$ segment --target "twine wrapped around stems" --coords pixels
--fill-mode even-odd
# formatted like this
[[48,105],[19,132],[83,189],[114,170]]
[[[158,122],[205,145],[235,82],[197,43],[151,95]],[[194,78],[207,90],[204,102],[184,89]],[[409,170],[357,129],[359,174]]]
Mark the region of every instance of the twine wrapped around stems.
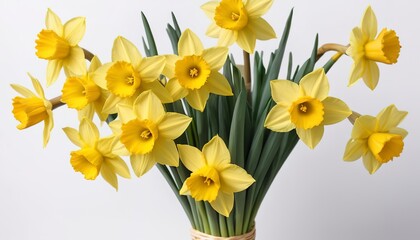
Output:
[[255,240],[256,235],[256,231],[255,226],[251,231],[245,234],[239,236],[225,237],[218,237],[209,235],[193,229],[191,231],[192,240]]

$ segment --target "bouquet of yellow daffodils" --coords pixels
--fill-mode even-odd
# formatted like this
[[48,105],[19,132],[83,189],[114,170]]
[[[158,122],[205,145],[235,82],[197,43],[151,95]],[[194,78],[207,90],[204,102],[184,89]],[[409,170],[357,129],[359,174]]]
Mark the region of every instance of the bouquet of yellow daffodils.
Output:
[[[118,190],[118,177],[131,178],[130,169],[125,161],[129,159],[132,170],[137,177],[144,175],[154,166],[158,168],[176,195],[191,223],[193,239],[205,239],[210,236],[227,237],[240,236],[244,239],[255,239],[255,219],[259,208],[273,180],[299,140],[312,149],[321,141],[325,126],[337,123],[348,118],[354,126],[343,157],[346,162],[362,158],[364,166],[372,175],[380,167],[402,153],[406,131],[398,126],[407,114],[392,105],[385,108],[376,116],[362,115],[354,111],[340,99],[329,96],[329,84],[326,74],[343,55],[349,55],[354,60],[348,85],[354,85],[360,78],[373,91],[379,80],[378,63],[396,64],[400,50],[400,43],[395,31],[384,28],[378,35],[376,17],[370,6],[366,9],[360,25],[352,30],[349,44],[325,44],[319,47],[317,37],[307,61],[300,65],[293,66],[293,54],[289,54],[286,76],[279,77],[292,20],[293,10],[286,23],[277,49],[270,54],[266,63],[262,52],[254,51],[257,40],[268,40],[276,38],[275,30],[262,17],[270,8],[273,0],[222,0],[208,2],[201,7],[211,22],[206,35],[219,39],[217,46],[205,47],[197,35],[189,29],[182,30],[173,14],[173,24],[168,24],[167,32],[173,48],[173,54],[159,54],[147,18],[142,14],[146,37],[143,41],[144,54],[129,40],[121,36],[116,38],[112,47],[112,59],[104,63],[95,55],[79,45],[85,33],[85,17],[76,17],[64,23],[52,10],[48,9],[45,28],[39,32],[36,41],[36,56],[47,61],[46,85],[58,84],[57,79],[62,78],[62,94],[51,99],[46,98],[41,83],[29,74],[35,92],[20,85],[11,85],[21,96],[13,98],[13,115],[19,122],[18,129],[24,129],[44,121],[43,144],[47,146],[53,126],[53,109],[64,105],[78,112],[79,128],[63,127],[65,134],[77,148],[70,153],[70,165],[88,180],[96,180],[99,174],[114,188]],[[243,64],[239,65],[229,51],[229,46],[236,44],[243,50]],[[111,136],[101,136],[96,122],[107,122],[100,127],[109,127],[112,131]],[[336,53],[322,66],[316,65],[328,50]]]

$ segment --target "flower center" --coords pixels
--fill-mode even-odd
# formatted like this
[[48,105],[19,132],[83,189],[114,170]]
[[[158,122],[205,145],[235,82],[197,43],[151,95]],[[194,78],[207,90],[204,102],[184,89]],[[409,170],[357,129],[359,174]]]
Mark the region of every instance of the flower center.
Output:
[[80,110],[90,103],[96,101],[101,95],[101,91],[99,87],[90,79],[88,75],[81,77],[71,77],[67,78],[62,90],[62,97],[61,101],[67,104],[68,108],[74,108]]
[[388,133],[373,133],[368,139],[368,144],[369,148],[377,160],[382,163],[385,163],[400,155],[403,149],[404,145],[403,139],[401,135]]
[[15,97],[13,100],[13,112],[15,119],[21,123],[16,127],[19,129],[24,129],[34,125],[48,118],[47,108],[46,107],[43,99],[36,97],[25,98],[19,97]]
[[200,89],[206,82],[211,72],[211,70],[207,62],[200,56],[193,55],[191,56],[186,56],[182,59],[177,61],[175,64],[175,76],[178,80],[181,86],[191,90],[196,89]]
[[35,42],[37,51],[36,54],[39,58],[49,60],[60,59],[64,59],[69,55],[71,46],[69,45],[68,41],[61,37],[57,35],[54,31],[50,30],[43,30],[38,34],[38,38]]
[[110,92],[122,98],[124,98],[132,96],[140,86],[141,80],[139,73],[135,70],[131,63],[123,61],[117,61],[109,68],[106,75],[107,87]]
[[186,181],[187,186],[191,193],[191,196],[197,201],[210,201],[208,202],[214,201],[217,197],[220,187],[220,182],[219,175],[216,169],[210,166],[205,166],[197,171],[193,172],[190,176]]
[[147,154],[153,150],[154,144],[158,137],[158,130],[156,125],[152,121],[148,120],[144,120],[134,119],[122,125],[121,141],[132,154]]
[[242,0],[222,0],[215,10],[215,14],[214,18],[215,22],[219,27],[231,30],[241,30],[247,25],[248,21],[248,15],[244,6]]
[[399,39],[395,32],[395,31],[384,28],[375,40],[368,42],[365,46],[365,56],[367,59],[388,64],[396,63],[399,56],[401,46],[400,45]]
[[102,154],[97,151],[96,149],[88,147],[85,147],[78,151],[75,151],[71,152],[71,158],[70,160],[71,164],[76,172],[81,172],[87,180],[95,180],[99,173],[103,159],[103,158]]
[[310,97],[303,97],[292,103],[289,109],[291,120],[296,126],[296,128],[310,129],[322,123],[323,119],[324,111],[324,107],[322,103],[317,99]]

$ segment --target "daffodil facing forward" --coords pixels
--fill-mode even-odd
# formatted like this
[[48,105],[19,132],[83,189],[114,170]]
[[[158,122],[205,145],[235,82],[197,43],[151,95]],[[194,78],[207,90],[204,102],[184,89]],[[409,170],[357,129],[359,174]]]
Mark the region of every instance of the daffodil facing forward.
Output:
[[85,179],[90,180],[95,180],[100,173],[107,182],[117,190],[118,190],[118,183],[117,174],[122,177],[126,178],[130,178],[129,170],[123,159],[119,155],[122,146],[119,142],[119,138],[112,136],[105,138],[100,138],[99,132],[97,127],[90,119],[85,118],[81,120],[79,127],[79,131],[68,127],[63,129],[69,139],[81,149],[71,152],[71,157],[70,162],[74,170],[83,174]]
[[408,113],[405,111],[399,111],[394,105],[390,105],[379,113],[376,117],[365,115],[358,117],[355,121],[350,140],[348,142],[345,150],[344,157],[344,161],[354,161],[362,157],[365,168],[372,174],[376,172],[383,163],[387,163],[395,157],[399,157],[402,152],[404,145],[403,140],[408,133],[404,129],[397,127]]
[[218,72],[225,62],[228,54],[228,48],[224,47],[216,47],[204,49],[200,40],[191,30],[187,29],[181,35],[178,45],[179,56],[171,55],[166,55],[167,63],[163,73],[171,80],[167,83],[167,87],[171,94],[173,99],[176,100],[185,97],[190,106],[200,111],[204,111],[210,93],[225,96],[229,96],[233,95],[231,88],[226,78]]
[[381,62],[387,64],[392,64],[396,63],[399,56],[401,46],[400,45],[399,39],[394,30],[384,28],[376,38],[377,30],[377,18],[369,5],[365,12],[360,27],[355,27],[351,33],[350,42],[350,46],[347,51],[347,54],[353,58],[354,62],[351,72],[349,85],[353,85],[358,80],[362,78],[366,85],[373,90],[377,86],[379,79],[379,69],[376,62]]
[[79,72],[84,63],[84,54],[82,49],[78,45],[84,34],[86,26],[84,17],[77,17],[70,20],[63,25],[60,19],[52,10],[48,9],[46,17],[46,29],[44,29],[38,34],[38,38],[36,41],[36,54],[39,58],[48,60],[47,73],[47,86],[48,86],[55,82],[58,77],[61,70],[64,67],[66,74],[71,74]]
[[179,157],[174,140],[180,136],[186,129],[189,125],[192,119],[184,115],[170,112],[166,113],[158,97],[152,91],[148,90],[140,94],[133,105],[118,104],[118,115],[121,120],[113,121],[115,125],[121,125],[120,129],[117,133],[120,137],[120,141],[124,144],[129,153],[132,166],[135,173],[138,177],[142,176],[148,171],[157,163],[172,166],[179,166]]
[[248,188],[251,184],[255,182],[254,178],[243,169],[235,164],[231,164],[231,159],[229,151],[222,139],[218,136],[215,136],[207,143],[203,147],[202,151],[190,145],[178,145],[181,160],[185,167],[192,172],[189,178],[186,179],[180,191],[181,195],[191,195],[197,201],[208,201],[213,208],[219,213],[228,217],[233,207],[234,201],[234,193],[242,191]]
[[116,107],[118,103],[131,105],[141,92],[148,90],[152,90],[159,98],[164,103],[173,102],[169,92],[161,83],[158,79],[165,66],[165,57],[161,56],[156,56],[143,58],[135,45],[123,37],[120,36],[115,39],[112,50],[112,62],[105,64],[97,70],[93,76],[93,80],[102,88],[108,90],[110,94],[106,101],[102,110],[105,113],[115,113],[118,111]]
[[269,0],[222,0],[220,1],[211,1],[203,5],[202,8],[208,17],[213,21],[207,31],[207,36],[218,38],[218,45],[223,46],[229,46],[236,42],[244,51],[253,54],[256,43],[256,39],[263,40],[267,40],[277,37],[272,27],[261,16],[267,12],[271,6],[273,1]]
[[92,60],[88,71],[85,65],[81,73],[74,76],[69,76],[64,84],[62,91],[62,96],[61,101],[67,104],[68,108],[73,108],[78,110],[80,121],[84,116],[92,120],[93,116],[95,112],[99,117],[101,121],[105,121],[108,115],[108,114],[101,112],[108,95],[108,92],[96,85],[91,76],[101,65],[101,63],[95,55]]
[[44,92],[41,85],[38,80],[33,77],[29,75],[36,93],[35,93],[24,87],[16,84],[11,84],[11,87],[24,97],[18,97],[13,98],[13,111],[14,117],[21,123],[16,127],[21,130],[27,128],[36,124],[44,120],[43,143],[44,148],[48,142],[50,137],[50,133],[54,125],[52,111],[53,106],[51,102],[45,98]]
[[339,99],[328,96],[329,88],[329,82],[322,67],[308,74],[302,78],[299,85],[289,80],[274,80],[270,82],[271,88],[271,95],[276,104],[269,113],[265,121],[265,127],[277,132],[288,132],[295,129],[299,137],[308,147],[313,148],[320,142],[324,132],[324,125],[334,124],[341,121],[350,115],[351,111],[345,103]]

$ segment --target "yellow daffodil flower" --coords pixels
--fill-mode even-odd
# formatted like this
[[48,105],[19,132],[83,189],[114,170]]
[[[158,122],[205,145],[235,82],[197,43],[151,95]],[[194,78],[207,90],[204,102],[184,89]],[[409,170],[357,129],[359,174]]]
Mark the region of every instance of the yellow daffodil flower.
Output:
[[171,94],[173,99],[176,100],[185,97],[190,106],[200,111],[204,111],[210,93],[226,96],[232,96],[233,94],[229,83],[225,77],[218,72],[225,62],[228,54],[228,48],[224,47],[216,47],[204,49],[200,40],[191,30],[187,29],[181,35],[178,45],[179,56],[171,55],[166,55],[167,63],[163,73],[170,79],[166,85]]
[[186,179],[180,191],[181,195],[191,195],[197,201],[208,201],[215,211],[227,217],[228,217],[234,205],[234,193],[242,191],[248,188],[251,184],[255,182],[254,178],[243,169],[235,164],[231,164],[231,159],[229,151],[222,139],[218,136],[216,136],[203,146],[202,152],[198,149],[189,145],[178,145],[178,148],[181,160],[185,167],[192,172],[189,178]]
[[95,111],[99,117],[101,121],[105,121],[108,115],[108,114],[102,112],[102,109],[106,100],[108,96],[108,92],[95,84],[91,77],[94,72],[102,65],[98,58],[95,55],[92,60],[90,65],[89,70],[86,70],[86,65],[80,74],[73,76],[68,77],[63,87],[62,92],[62,97],[61,101],[67,104],[68,108],[73,108],[78,110],[80,120],[86,117],[92,120]]
[[320,142],[324,132],[324,125],[330,125],[341,121],[350,115],[351,111],[345,103],[339,99],[328,96],[329,88],[329,84],[323,68],[321,68],[308,74],[302,78],[299,85],[289,80],[274,80],[270,82],[272,98],[276,103],[267,116],[265,123],[265,127],[277,132],[288,132],[295,129],[299,137],[306,145],[312,149]]
[[116,175],[126,178],[130,178],[129,170],[123,159],[118,155],[121,145],[118,138],[114,136],[104,138],[100,138],[99,132],[97,126],[89,119],[85,118],[81,120],[79,127],[79,131],[68,127],[63,129],[68,137],[76,146],[80,147],[80,149],[76,151],[72,151],[70,162],[75,171],[83,174],[85,179],[90,180],[95,180],[100,173],[107,182],[117,190],[118,190],[118,180]]
[[66,74],[71,75],[74,73],[79,72],[85,63],[83,50],[78,45],[84,34],[86,26],[84,17],[77,17],[70,20],[63,25],[60,19],[52,10],[48,9],[46,17],[46,29],[44,29],[38,34],[38,38],[36,41],[36,54],[39,58],[48,60],[47,73],[47,86],[48,86],[55,82],[63,66]]
[[27,128],[36,124],[44,120],[43,143],[44,148],[48,142],[50,137],[50,133],[54,125],[53,119],[52,108],[52,103],[48,100],[45,97],[43,89],[39,81],[30,75],[29,75],[36,93],[35,93],[24,87],[16,84],[11,84],[11,87],[24,97],[15,97],[13,100],[13,112],[15,119],[21,123],[16,127],[21,130]]
[[173,101],[168,91],[161,83],[158,79],[165,66],[165,57],[161,56],[156,56],[143,58],[135,45],[123,37],[120,36],[115,39],[112,50],[112,62],[105,64],[96,71],[93,75],[93,80],[102,88],[108,90],[110,94],[106,101],[102,111],[109,114],[118,112],[117,107],[118,103],[131,105],[141,92],[148,90],[152,90],[164,104]]
[[372,174],[376,172],[383,163],[387,163],[395,157],[399,157],[402,152],[404,145],[403,140],[408,133],[404,129],[397,127],[407,114],[407,111],[399,111],[394,105],[390,105],[379,113],[376,117],[365,115],[358,117],[355,121],[350,140],[348,142],[345,150],[344,157],[344,161],[354,161],[362,157],[365,168]]
[[218,45],[227,47],[236,42],[244,51],[252,54],[254,51],[256,39],[263,40],[267,40],[277,37],[272,27],[261,16],[267,12],[271,6],[273,2],[272,0],[222,0],[220,1],[211,1],[203,5],[202,8],[208,17],[213,21],[209,27],[206,34],[211,37],[219,38]]
[[384,28],[376,38],[377,30],[377,19],[370,5],[366,10],[360,25],[360,27],[355,27],[351,33],[350,42],[350,46],[347,51],[347,54],[352,57],[354,61],[351,72],[349,86],[353,85],[358,80],[362,78],[366,85],[372,90],[377,86],[379,79],[379,69],[376,62],[380,62],[388,64],[392,64],[396,63],[399,56],[401,46],[398,37],[394,31],[389,29]]
[[192,119],[184,115],[170,112],[166,113],[160,100],[152,91],[149,90],[141,93],[132,105],[118,104],[118,115],[120,120],[113,121],[113,130],[117,125],[121,127],[116,134],[120,135],[120,140],[124,145],[128,151],[134,172],[139,177],[143,175],[153,167],[157,163],[172,166],[179,166],[179,155],[174,140],[180,136],[186,129],[189,125]]

